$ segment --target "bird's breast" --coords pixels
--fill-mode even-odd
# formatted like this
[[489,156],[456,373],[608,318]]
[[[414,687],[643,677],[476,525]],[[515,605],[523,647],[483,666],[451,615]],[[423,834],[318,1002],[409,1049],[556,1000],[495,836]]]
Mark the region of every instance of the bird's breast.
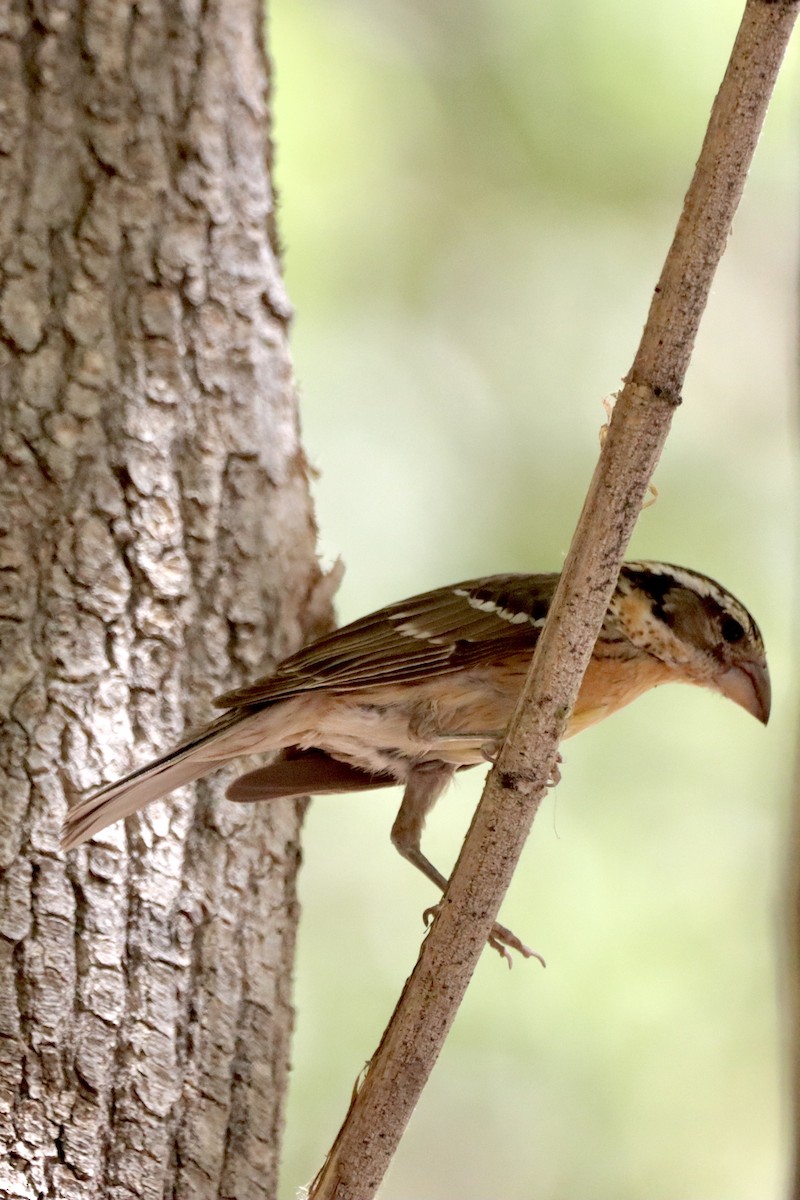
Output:
[[[424,761],[439,761],[461,767],[485,762],[487,749],[495,750],[510,722],[528,667],[528,658],[521,657],[497,666],[438,676],[420,683],[372,688],[367,692],[320,693],[304,708],[305,726],[291,742],[304,748],[317,748],[370,772],[391,772],[402,779],[410,765]],[[670,670],[653,658],[595,658],[591,660],[567,732],[569,737],[625,706],[645,691],[674,676]]]
[[649,655],[640,655],[620,657],[595,655],[591,660],[584,677],[567,731],[566,736],[571,736],[596,723],[629,704],[647,691],[675,678],[675,672],[665,664]]

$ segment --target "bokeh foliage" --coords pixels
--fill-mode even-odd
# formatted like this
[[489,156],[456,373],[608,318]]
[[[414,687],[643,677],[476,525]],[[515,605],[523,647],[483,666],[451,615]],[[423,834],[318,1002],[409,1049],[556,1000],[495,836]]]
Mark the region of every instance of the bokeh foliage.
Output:
[[[491,571],[555,569],[564,555],[596,455],[603,396],[614,391],[630,362],[742,8],[731,0],[646,6],[627,0],[539,1],[273,0],[270,37],[277,73],[275,138],[288,285],[298,311],[294,340],[306,446],[321,475],[316,488],[323,551],[348,563],[338,607],[342,619],[430,586]],[[524,1200],[749,1200],[779,1193],[785,1155],[779,1001],[779,914],[795,698],[791,654],[794,491],[795,284],[797,237],[797,50],[781,82],[717,284],[657,482],[660,499],[640,519],[630,555],[683,562],[718,577],[752,607],[765,631],[775,687],[774,717],[768,731],[710,694],[666,688],[564,747],[563,783],[541,813],[502,917],[547,956],[548,970],[520,962],[511,974],[487,953],[382,1195],[388,1200]],[[319,1164],[413,961],[431,889],[394,853],[387,838],[398,796],[380,793],[316,801],[307,820],[294,1077],[282,1197],[288,1198]],[[480,772],[462,779],[434,813],[426,845],[435,861],[450,864],[477,797]]]

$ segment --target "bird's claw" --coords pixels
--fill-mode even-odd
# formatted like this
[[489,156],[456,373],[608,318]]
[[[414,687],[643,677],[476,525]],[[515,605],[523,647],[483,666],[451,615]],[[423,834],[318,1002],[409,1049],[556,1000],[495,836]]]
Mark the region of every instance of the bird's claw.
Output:
[[552,769],[551,773],[546,785],[549,789],[555,787],[559,784],[561,780],[560,766],[563,761],[561,754],[557,754]]
[[496,950],[507,963],[510,969],[513,965],[512,950],[517,952],[524,958],[534,958],[540,963],[542,967],[546,967],[546,963],[542,955],[529,947],[507,928],[496,922],[488,939],[489,945]]
[[[487,940],[489,945],[496,950],[508,965],[510,970],[513,965],[513,959],[511,951],[515,951],[525,958],[535,958],[545,968],[546,963],[542,955],[529,947],[508,929],[500,924],[495,922]],[[428,928],[441,907],[441,901],[423,910],[422,914],[424,925]]]
[[493,767],[496,763],[503,742],[494,739],[483,744],[480,749],[481,757]]

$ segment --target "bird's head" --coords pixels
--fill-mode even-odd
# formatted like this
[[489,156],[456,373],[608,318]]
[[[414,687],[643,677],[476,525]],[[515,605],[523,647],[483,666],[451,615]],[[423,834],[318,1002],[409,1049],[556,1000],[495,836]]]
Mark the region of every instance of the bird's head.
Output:
[[710,578],[683,567],[655,562],[631,562],[624,564],[609,610],[609,621],[638,648],[660,660],[684,680],[713,689],[737,703],[766,725],[771,703],[771,689],[763,641],[756,622],[744,606],[723,587]]

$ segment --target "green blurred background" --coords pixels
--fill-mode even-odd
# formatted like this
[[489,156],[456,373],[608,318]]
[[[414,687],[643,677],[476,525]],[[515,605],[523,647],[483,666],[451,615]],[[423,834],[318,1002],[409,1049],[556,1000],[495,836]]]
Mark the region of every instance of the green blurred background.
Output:
[[[320,477],[316,487],[322,553],[348,564],[337,604],[341,621],[418,590],[486,572],[559,568],[598,452],[603,397],[616,389],[629,366],[740,15],[742,3],[519,0],[272,0],[271,43],[276,66],[277,173],[288,284],[298,312],[293,339],[306,446]],[[549,961],[506,967],[487,952],[381,1195],[387,1200],[764,1200],[781,1194],[787,1142],[780,1005],[780,912],[795,715],[792,651],[798,131],[796,47],[777,94],[656,482],[660,498],[640,519],[629,555],[683,562],[721,579],[756,612],[767,641],[775,689],[774,718],[767,732],[734,706],[694,689],[663,689],[565,746],[562,784],[543,807],[501,917]],[[415,958],[431,889],[390,847],[389,832],[399,794],[316,800],[307,821],[297,990],[298,1016],[282,1198],[289,1200],[318,1167]],[[437,807],[426,842],[431,858],[449,868],[480,792],[481,771],[465,776]]]

